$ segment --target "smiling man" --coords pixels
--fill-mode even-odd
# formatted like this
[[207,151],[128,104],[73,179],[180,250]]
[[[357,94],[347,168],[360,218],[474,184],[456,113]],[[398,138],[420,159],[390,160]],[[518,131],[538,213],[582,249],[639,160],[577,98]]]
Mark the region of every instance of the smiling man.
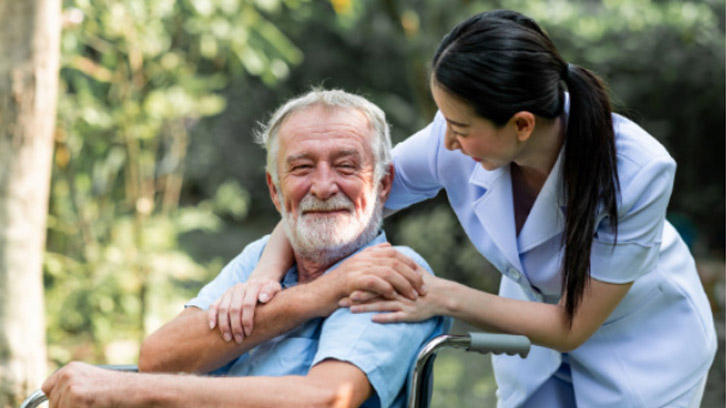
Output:
[[[395,288],[402,293],[422,278],[413,271],[429,268],[421,257],[408,248],[385,246],[386,236],[380,231],[383,204],[390,191],[392,179],[389,130],[382,110],[362,97],[343,92],[315,90],[282,106],[271,118],[260,138],[267,149],[267,180],[271,197],[283,220],[282,225],[293,248],[295,263],[282,280],[282,291],[267,304],[257,307],[254,317],[255,332],[241,337],[239,319],[223,323],[236,329],[235,336],[212,329],[216,323],[205,310],[222,305],[239,308],[240,296],[270,236],[249,244],[212,282],[205,286],[180,315],[153,334],[143,343],[139,363],[140,371],[205,374],[212,372],[225,377],[163,374],[133,374],[113,372],[78,363],[67,365],[42,386],[54,407],[112,406],[237,407],[316,407],[403,407],[406,399],[405,385],[409,368],[422,343],[448,329],[451,321],[438,317],[420,323],[383,325],[371,322],[371,314],[354,314],[337,306],[358,277],[354,272],[336,273],[336,266],[358,250],[396,252],[400,265],[410,271],[410,282],[402,282]],[[223,319],[229,318],[226,312],[218,314]]]

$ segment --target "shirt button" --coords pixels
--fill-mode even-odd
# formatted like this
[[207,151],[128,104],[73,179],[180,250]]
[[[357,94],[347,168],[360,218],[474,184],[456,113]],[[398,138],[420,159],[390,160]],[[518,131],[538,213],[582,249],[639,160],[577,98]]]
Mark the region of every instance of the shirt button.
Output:
[[509,267],[507,271],[508,271],[508,276],[512,279],[516,281],[518,281],[520,277],[520,275],[519,271],[514,268],[510,267]]

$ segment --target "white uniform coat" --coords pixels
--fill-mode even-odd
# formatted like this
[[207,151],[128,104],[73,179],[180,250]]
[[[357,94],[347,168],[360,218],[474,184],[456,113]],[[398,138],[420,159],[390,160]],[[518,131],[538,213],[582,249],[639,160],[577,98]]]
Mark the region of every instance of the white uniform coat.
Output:
[[[602,281],[616,283],[634,282],[627,295],[594,335],[568,356],[577,405],[583,407],[660,407],[678,397],[703,378],[712,362],[717,345],[712,314],[689,250],[665,216],[671,192],[676,165],[664,147],[634,123],[618,115],[613,115],[621,196],[618,208],[619,227],[616,245],[605,210],[599,211],[591,258],[591,277]],[[565,210],[561,180],[562,151],[536,200],[520,233],[516,236],[509,166],[488,171],[464,154],[444,148],[445,120],[439,112],[431,124],[394,148],[395,177],[391,196],[386,203],[387,208],[396,210],[434,196],[444,187],[451,206],[475,247],[504,275],[500,287],[500,296],[557,304],[561,294],[561,261],[564,251],[561,245]],[[555,350],[534,346],[528,358],[493,356],[493,362],[498,388],[497,394],[500,407],[517,407],[559,368],[563,355]]]

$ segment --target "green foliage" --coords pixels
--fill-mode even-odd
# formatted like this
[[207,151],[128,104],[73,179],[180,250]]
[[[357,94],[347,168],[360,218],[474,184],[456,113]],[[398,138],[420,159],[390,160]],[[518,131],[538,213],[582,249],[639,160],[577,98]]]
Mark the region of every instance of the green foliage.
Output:
[[243,220],[249,209],[249,194],[233,179],[217,187],[215,195],[184,207],[179,205],[191,127],[202,118],[217,115],[226,108],[226,98],[220,93],[234,77],[247,73],[271,84],[286,77],[291,65],[302,61],[302,53],[262,14],[266,11],[281,11],[285,5],[278,1],[200,0],[177,1],[169,0],[69,0],[64,2],[66,26],[62,37],[62,63],[57,140],[48,233],[48,250],[45,263],[51,357],[60,364],[80,355],[91,361],[108,360],[107,350],[120,341],[137,342],[145,333],[172,317],[220,265],[216,260],[201,264],[179,249],[178,236],[192,230],[217,231],[225,218]]

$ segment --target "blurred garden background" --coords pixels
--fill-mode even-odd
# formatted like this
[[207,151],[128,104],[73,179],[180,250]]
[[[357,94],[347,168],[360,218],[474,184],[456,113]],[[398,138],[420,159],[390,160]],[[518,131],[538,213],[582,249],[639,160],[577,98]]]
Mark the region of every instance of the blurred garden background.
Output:
[[[593,69],[608,82],[617,111],[637,121],[666,146],[679,164],[669,216],[693,250],[716,317],[721,345],[702,406],[724,407],[724,143],[725,137],[724,0],[501,0],[63,0],[59,92],[43,272],[48,372],[75,359],[93,363],[135,363],[141,339],[181,311],[184,304],[250,241],[268,232],[278,219],[264,183],[264,152],[251,141],[252,130],[280,103],[315,86],[339,87],[365,95],[384,109],[392,126],[395,144],[425,125],[436,111],[428,90],[429,61],[441,37],[459,20],[484,9],[511,8],[535,18],[551,36],[567,61]],[[386,219],[387,234],[394,243],[408,245],[422,253],[438,274],[495,292],[500,278],[468,242],[442,196]],[[433,407],[494,406],[494,385],[488,358],[444,351],[437,362]]]

